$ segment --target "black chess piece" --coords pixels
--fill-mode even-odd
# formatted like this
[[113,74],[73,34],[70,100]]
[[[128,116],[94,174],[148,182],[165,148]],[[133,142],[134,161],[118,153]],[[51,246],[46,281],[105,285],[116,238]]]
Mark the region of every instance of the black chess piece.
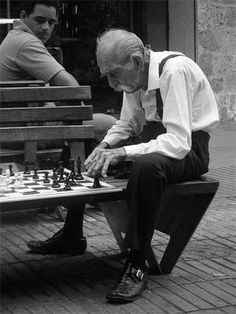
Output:
[[49,173],[50,172],[46,171],[44,172],[45,176],[45,180],[44,178],[43,183],[50,183],[50,181],[48,177]]
[[59,188],[60,186],[59,182],[58,181],[57,175],[55,175],[55,177],[53,179],[52,187],[55,188]]
[[99,179],[99,174],[96,174],[94,178],[93,188],[100,188],[101,186]]
[[3,168],[0,168],[0,174],[1,176],[3,172]]
[[69,168],[71,171],[71,172],[75,173],[75,163],[74,159],[70,158],[72,159],[69,159]]
[[26,159],[24,163],[25,167],[24,174],[30,174],[29,165],[29,161],[27,160]]
[[77,159],[77,173],[75,175],[75,179],[78,180],[83,180],[84,179],[81,173],[81,160],[79,156]]
[[59,172],[60,175],[59,180],[60,183],[65,182],[64,175],[64,168],[62,167],[60,167]]
[[71,186],[70,179],[69,175],[67,174],[65,182],[64,190],[68,191],[71,190]]
[[53,168],[53,173],[51,179],[53,180],[56,176],[57,178],[57,169],[55,168]]
[[38,169],[39,168],[35,168],[34,171],[33,179],[39,179],[39,177],[37,173]]
[[69,176],[70,184],[72,186],[76,186],[77,184],[75,181],[75,173],[73,172],[71,172]]
[[10,176],[14,176],[13,167],[11,164],[7,167],[9,167]]

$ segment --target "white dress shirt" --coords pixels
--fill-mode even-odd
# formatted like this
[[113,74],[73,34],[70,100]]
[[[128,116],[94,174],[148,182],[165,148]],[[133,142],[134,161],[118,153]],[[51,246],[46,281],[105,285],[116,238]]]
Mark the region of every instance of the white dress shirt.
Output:
[[162,122],[167,132],[146,143],[142,143],[136,145],[124,146],[128,160],[134,160],[144,154],[157,152],[163,155],[177,159],[183,159],[191,148],[191,132],[201,130],[206,132],[210,132],[212,128],[216,126],[219,120],[219,116],[214,94],[206,77],[198,65],[188,57],[182,55],[168,60],[164,66],[161,78],[159,78],[159,64],[165,57],[176,52],[162,51],[164,52],[155,52],[151,51],[150,58],[148,82],[148,86],[147,90],[140,90],[132,94],[128,94],[124,92],[120,119],[108,132],[103,141],[109,144],[111,148],[121,146],[132,136],[136,134],[139,135],[147,121],[160,121],[156,108],[156,89],[160,88],[160,91],[163,102],[163,117]]

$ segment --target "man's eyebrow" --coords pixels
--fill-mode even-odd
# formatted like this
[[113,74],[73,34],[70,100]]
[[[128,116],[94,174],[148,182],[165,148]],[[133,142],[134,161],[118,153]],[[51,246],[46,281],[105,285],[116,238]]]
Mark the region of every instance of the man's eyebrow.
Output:
[[[39,15],[34,17],[35,19],[44,20],[44,21],[48,19],[42,16]],[[50,18],[49,21],[56,22],[56,19]]]

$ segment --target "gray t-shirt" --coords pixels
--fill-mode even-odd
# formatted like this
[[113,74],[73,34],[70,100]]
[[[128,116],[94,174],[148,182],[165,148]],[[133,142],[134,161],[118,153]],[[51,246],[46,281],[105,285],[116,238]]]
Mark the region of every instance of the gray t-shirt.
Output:
[[13,28],[8,34],[0,46],[0,81],[7,81],[28,80],[33,79],[42,80],[47,83],[58,73],[64,69],[50,54],[42,42],[31,31],[23,21],[14,21]]

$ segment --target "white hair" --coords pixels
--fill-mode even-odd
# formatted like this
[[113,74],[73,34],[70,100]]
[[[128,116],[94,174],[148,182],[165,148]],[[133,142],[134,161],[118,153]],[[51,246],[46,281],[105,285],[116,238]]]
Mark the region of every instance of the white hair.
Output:
[[97,38],[97,45],[96,54],[98,59],[102,58],[107,57],[109,58],[109,62],[116,64],[124,64],[129,61],[130,56],[135,53],[141,56],[144,56],[144,51],[145,49],[143,43],[139,37],[133,33],[122,29],[111,29],[106,31]]

